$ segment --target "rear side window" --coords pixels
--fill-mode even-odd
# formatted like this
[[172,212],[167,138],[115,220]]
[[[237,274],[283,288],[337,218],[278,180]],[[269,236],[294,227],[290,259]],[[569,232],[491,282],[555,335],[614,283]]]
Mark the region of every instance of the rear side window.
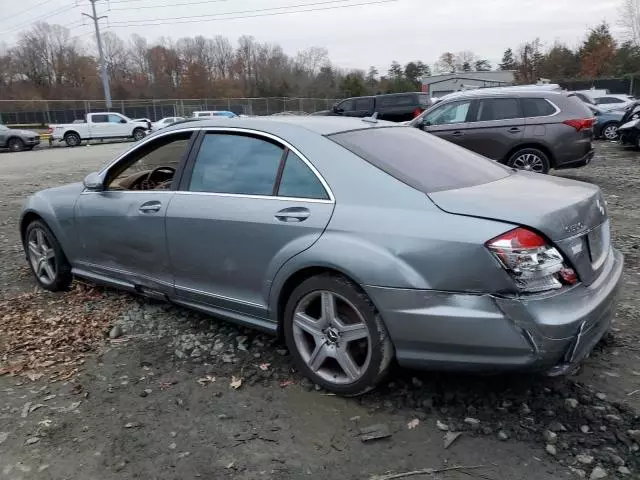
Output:
[[411,127],[388,127],[353,131],[335,134],[328,137],[373,165],[406,184],[425,193],[461,188],[492,182],[510,176],[510,170],[484,157]]
[[207,134],[203,140],[195,161],[189,187],[189,191],[254,195],[272,195],[277,174],[283,154],[283,147],[259,138],[249,136],[229,134]]
[[90,120],[94,123],[108,123],[109,119],[109,117],[108,115],[98,114],[97,115],[93,115]]
[[522,114],[520,104],[516,98],[492,98],[490,99],[484,99],[479,101],[477,121],[492,121],[522,118]]
[[423,108],[428,108],[431,104],[431,100],[429,96],[430,95],[423,94],[419,94],[418,97],[419,105]]
[[533,117],[540,117],[553,115],[557,110],[546,100],[542,98],[523,98],[521,100],[523,108],[524,116],[528,118]]
[[278,196],[298,198],[317,199],[329,199],[326,191],[318,178],[315,174],[304,162],[300,157],[293,152],[289,150],[286,160],[279,186],[278,192]]
[[378,97],[377,102],[378,106],[384,107],[388,107],[405,106],[413,105],[414,100],[412,95],[394,95],[392,96],[382,96]]

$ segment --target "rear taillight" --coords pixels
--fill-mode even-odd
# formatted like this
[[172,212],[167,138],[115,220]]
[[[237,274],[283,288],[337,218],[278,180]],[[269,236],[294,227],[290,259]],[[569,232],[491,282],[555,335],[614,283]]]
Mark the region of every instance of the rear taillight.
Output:
[[422,113],[424,110],[425,109],[417,108],[416,108],[413,113],[413,118],[415,118],[422,114]]
[[577,282],[577,277],[574,271],[566,265],[560,252],[548,243],[543,237],[532,231],[525,228],[518,227],[485,243],[487,247],[514,280],[519,291],[531,293],[561,288],[564,285],[570,285]]
[[578,132],[584,130],[591,129],[595,123],[595,118],[587,118],[585,119],[581,119],[567,120],[563,121],[563,123],[576,129]]

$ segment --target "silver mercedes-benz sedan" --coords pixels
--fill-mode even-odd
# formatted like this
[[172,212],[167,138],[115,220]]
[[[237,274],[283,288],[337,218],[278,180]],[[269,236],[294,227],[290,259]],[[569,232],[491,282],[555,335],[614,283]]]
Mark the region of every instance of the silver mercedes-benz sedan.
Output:
[[486,371],[521,369],[559,374],[574,368],[592,349],[611,324],[623,266],[622,255],[612,248],[606,204],[598,186],[513,170],[414,128],[366,119],[323,117],[275,117],[267,119],[221,119],[178,123],[144,139],[99,172],[88,175],[84,182],[42,191],[28,198],[19,224],[27,259],[40,286],[50,290],[66,289],[74,276],[191,308],[284,337],[299,370],[325,389],[349,395],[365,392],[382,379],[394,357],[401,366]]

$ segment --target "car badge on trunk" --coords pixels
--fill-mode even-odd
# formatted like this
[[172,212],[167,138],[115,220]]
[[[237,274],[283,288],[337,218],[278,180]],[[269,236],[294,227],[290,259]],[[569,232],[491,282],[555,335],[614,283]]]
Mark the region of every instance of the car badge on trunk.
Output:
[[583,229],[584,229],[584,225],[582,222],[578,222],[573,224],[565,226],[564,228],[567,233],[573,234],[578,232]]
[[596,201],[596,205],[601,215],[604,216],[606,212],[605,207],[600,201],[599,197]]

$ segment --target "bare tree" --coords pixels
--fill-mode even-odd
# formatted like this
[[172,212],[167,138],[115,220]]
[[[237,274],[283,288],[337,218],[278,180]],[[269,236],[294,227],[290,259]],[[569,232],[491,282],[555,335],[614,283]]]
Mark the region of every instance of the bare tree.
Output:
[[625,29],[626,39],[635,45],[640,46],[640,0],[622,0],[619,24]]

